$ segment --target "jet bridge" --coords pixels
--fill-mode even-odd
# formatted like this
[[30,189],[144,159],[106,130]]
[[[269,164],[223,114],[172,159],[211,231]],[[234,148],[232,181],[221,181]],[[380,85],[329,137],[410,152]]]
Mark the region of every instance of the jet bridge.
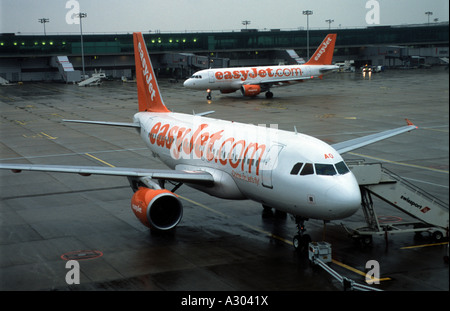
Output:
[[[365,163],[361,161],[347,163],[350,169],[357,179],[360,186],[362,198],[362,206],[367,226],[362,228],[352,229],[343,226],[353,238],[358,239],[364,244],[371,244],[373,235],[384,235],[387,241],[388,234],[415,232],[417,234],[425,232],[433,236],[437,242],[448,236],[449,224],[449,205],[431,195],[397,175],[383,167],[380,163]],[[413,222],[389,224],[380,224],[373,205],[372,194],[396,208],[418,220],[418,222]]]

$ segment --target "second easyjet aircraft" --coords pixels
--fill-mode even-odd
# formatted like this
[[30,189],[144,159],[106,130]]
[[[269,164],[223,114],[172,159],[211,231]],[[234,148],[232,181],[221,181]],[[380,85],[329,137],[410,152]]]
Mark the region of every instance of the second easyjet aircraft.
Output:
[[202,70],[195,73],[188,79],[184,82],[184,86],[188,88],[208,91],[207,99],[211,100],[211,90],[220,90],[221,93],[231,93],[240,90],[244,96],[256,96],[262,92],[266,92],[266,98],[272,98],[274,94],[270,91],[270,87],[285,86],[310,79],[320,78],[325,74],[338,69],[339,67],[331,64],[333,55],[336,38],[336,34],[329,34],[322,42],[308,62],[302,65],[271,66],[255,67],[242,67],[211,69]]

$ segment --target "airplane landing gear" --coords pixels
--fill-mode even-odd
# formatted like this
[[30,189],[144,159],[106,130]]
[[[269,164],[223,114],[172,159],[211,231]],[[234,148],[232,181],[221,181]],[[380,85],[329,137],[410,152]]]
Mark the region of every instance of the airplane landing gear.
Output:
[[211,90],[208,89],[207,92],[206,100],[207,98],[207,100],[211,100],[212,99]]
[[268,90],[265,94],[266,98],[269,99],[273,98],[273,93],[269,91]]
[[298,233],[298,234],[294,236],[293,241],[293,245],[296,251],[304,252],[308,249],[308,245],[311,241],[311,237],[307,234],[303,234],[306,230],[304,226],[304,223],[307,219],[297,216],[295,216],[295,220],[297,225]]

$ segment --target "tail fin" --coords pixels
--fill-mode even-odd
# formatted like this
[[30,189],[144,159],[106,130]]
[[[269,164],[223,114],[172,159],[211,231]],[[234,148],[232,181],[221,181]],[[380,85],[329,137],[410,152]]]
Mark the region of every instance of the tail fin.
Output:
[[133,33],[134,48],[135,58],[136,74],[138,97],[139,111],[160,112],[170,112],[164,104],[153,69],[143,36],[140,32],[136,33]]
[[315,52],[308,62],[304,64],[307,65],[331,65],[334,49],[337,34],[328,34],[327,36],[320,45]]

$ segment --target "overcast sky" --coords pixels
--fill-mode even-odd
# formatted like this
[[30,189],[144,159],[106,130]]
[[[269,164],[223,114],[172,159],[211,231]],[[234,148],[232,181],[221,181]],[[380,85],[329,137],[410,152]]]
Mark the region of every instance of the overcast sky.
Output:
[[[0,33],[10,33],[37,34],[43,33],[43,25],[37,21],[41,18],[49,18],[50,22],[46,24],[47,34],[58,33],[79,32],[79,24],[72,24],[72,15],[78,2],[81,12],[87,13],[87,18],[83,19],[83,32],[89,33],[98,32],[108,33],[142,31],[158,31],[165,32],[237,30],[243,28],[242,21],[246,20],[250,21],[249,28],[266,29],[291,29],[306,28],[306,16],[301,13],[305,10],[313,10],[313,15],[309,16],[310,28],[328,28],[327,19],[335,20],[330,26],[340,28],[373,26],[366,21],[379,15],[379,25],[394,25],[426,23],[428,17],[424,12],[433,12],[429,19],[432,23],[436,18],[440,21],[449,21],[449,0],[131,0],[127,1],[121,0],[0,0]],[[373,3],[379,3],[379,14],[377,14]]]

